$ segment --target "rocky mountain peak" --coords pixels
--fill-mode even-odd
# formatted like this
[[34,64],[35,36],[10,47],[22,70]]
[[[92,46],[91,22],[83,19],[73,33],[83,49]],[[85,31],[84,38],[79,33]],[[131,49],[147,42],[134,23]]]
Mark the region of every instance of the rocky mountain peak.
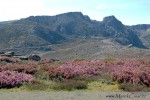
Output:
[[103,20],[105,22],[114,21],[118,21],[114,15],[112,15],[110,16],[104,17]]
[[64,15],[69,16],[82,16],[80,17],[85,16],[81,13],[83,12],[66,12],[68,13],[63,13],[56,16]]
[[120,21],[113,15],[111,16],[104,17],[102,22],[107,26],[110,27],[112,27],[117,30],[122,31],[124,28],[124,26],[121,21]]
[[66,13],[61,14],[55,16],[61,18],[59,17],[63,18],[67,18],[66,17],[68,18],[77,19],[85,20],[89,20],[91,19],[87,16],[82,14],[82,12],[68,12]]

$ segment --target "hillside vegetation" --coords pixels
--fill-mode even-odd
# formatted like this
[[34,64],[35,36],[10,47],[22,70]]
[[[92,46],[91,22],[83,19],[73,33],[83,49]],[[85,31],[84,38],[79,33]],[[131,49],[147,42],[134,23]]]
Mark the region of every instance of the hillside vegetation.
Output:
[[[59,61],[57,61],[53,62],[47,59],[46,59],[42,61],[23,61],[16,58],[10,58],[4,57],[6,58],[0,58],[0,91],[58,91],[62,90],[69,91],[77,90],[92,91],[119,91],[150,91],[150,77],[149,73],[150,65],[150,60],[144,59],[120,59],[111,57],[99,60],[92,60],[76,59],[72,61],[63,62]],[[7,62],[8,60],[13,62],[9,63]]]

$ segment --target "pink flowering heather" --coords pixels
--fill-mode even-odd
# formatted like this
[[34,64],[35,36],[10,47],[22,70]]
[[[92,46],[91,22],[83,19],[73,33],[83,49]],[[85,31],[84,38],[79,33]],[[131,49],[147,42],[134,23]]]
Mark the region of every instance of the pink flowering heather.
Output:
[[81,76],[90,77],[105,74],[109,75],[115,81],[117,81],[121,83],[124,82],[129,82],[133,84],[144,84],[148,86],[150,86],[150,61],[148,60],[129,59],[117,59],[117,60],[109,62],[107,61],[82,61],[78,62],[74,61],[67,62],[59,66],[55,67],[48,64],[44,65],[46,67],[43,67],[46,71],[50,71],[49,72],[50,77],[54,77],[59,75],[63,77],[68,79],[72,78],[76,76]]
[[31,82],[33,80],[33,76],[28,74],[23,73],[19,73],[15,71],[3,71],[1,72],[0,73],[0,87],[14,87],[20,85],[24,82]]
[[[56,66],[52,66],[51,63],[47,62],[36,62],[30,61],[26,63],[10,63],[6,65],[2,66],[0,66],[0,72],[1,74],[8,71],[14,73],[14,71],[20,72],[26,73],[27,75],[30,74],[34,75],[37,71],[46,72],[48,72],[51,79],[52,78],[58,78],[56,77],[61,76],[64,78],[69,79],[78,76],[90,77],[97,76],[105,74],[111,77],[115,81],[121,82],[119,83],[128,82],[134,84],[144,84],[148,86],[150,86],[150,60],[131,59],[116,59],[112,61],[107,60],[87,61],[89,60],[82,61],[76,62],[78,61],[70,61],[60,65]],[[5,79],[6,78],[0,78],[0,82],[3,82],[10,79],[12,78]],[[3,75],[8,77],[13,76],[13,77],[16,75],[12,74],[14,75]],[[2,75],[0,76],[1,77],[2,77]],[[14,84],[16,83],[11,83]]]
[[8,70],[13,71],[23,72],[29,74],[34,74],[37,70],[38,63],[33,61],[29,61],[28,63],[19,63],[15,64],[17,63],[12,64],[8,64],[0,67],[0,71]]
[[114,67],[111,67],[112,73],[112,77],[115,81],[116,80],[121,83],[124,82],[129,82],[133,84],[144,84],[148,86],[150,86],[150,62],[147,60],[143,61],[145,60],[128,59],[124,59],[124,60],[117,61]]
[[50,66],[46,67],[46,68],[50,69],[48,70],[51,77],[53,77],[57,75],[59,75],[63,76],[63,77],[68,79],[72,78],[76,76],[84,76],[86,77],[95,76],[99,75],[103,73],[107,67],[105,67],[103,62],[98,62],[94,61],[96,62],[90,61],[82,61],[78,62],[74,61],[69,61],[71,62],[67,62],[61,65],[56,67],[55,65],[55,67],[48,65]]
[[1,61],[9,63],[14,63],[19,62],[19,59],[17,58],[5,57],[0,57],[0,61]]

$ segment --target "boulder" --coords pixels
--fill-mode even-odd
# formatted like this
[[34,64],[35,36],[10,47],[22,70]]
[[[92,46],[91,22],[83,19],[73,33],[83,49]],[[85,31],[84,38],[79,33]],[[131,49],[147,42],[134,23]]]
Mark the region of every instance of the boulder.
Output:
[[41,59],[41,57],[35,54],[31,54],[28,58],[29,60],[40,61]]
[[24,56],[17,57],[21,60],[28,60],[28,57]]
[[7,52],[2,55],[4,56],[10,57],[14,56],[15,53],[11,51],[9,52]]
[[0,51],[0,54],[4,54],[5,53]]
[[128,47],[129,48],[133,47],[133,44],[129,44]]

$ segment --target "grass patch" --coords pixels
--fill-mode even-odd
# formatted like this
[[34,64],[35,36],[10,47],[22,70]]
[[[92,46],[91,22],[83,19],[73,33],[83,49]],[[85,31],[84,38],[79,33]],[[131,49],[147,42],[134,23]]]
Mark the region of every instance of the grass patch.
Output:
[[108,57],[101,60],[107,62],[112,62],[117,60],[117,58],[113,57]]
[[88,83],[90,82],[97,81],[101,81],[102,82],[103,80],[103,83],[109,83],[113,82],[112,78],[109,76],[111,75],[109,75],[105,73],[101,75],[88,77],[84,76],[77,76],[71,79],[78,81],[84,81]]
[[34,76],[38,79],[43,80],[48,80],[46,81],[50,80],[50,77],[48,72],[46,71],[39,71],[37,72],[36,72]]
[[51,81],[50,81],[36,80],[38,79],[35,80],[31,83],[25,84],[25,85],[27,89],[27,90],[34,91],[44,91],[51,90],[53,86],[54,83]]
[[92,81],[94,82],[88,83],[88,90],[92,91],[96,91],[107,92],[120,92],[121,90],[117,87],[120,86],[116,83],[112,84],[108,84],[97,81]]
[[50,64],[53,66],[59,66],[65,63],[61,61],[55,61]]
[[91,77],[79,76],[75,76],[77,77],[72,78],[73,80],[78,81],[85,81],[87,83],[94,81],[98,79],[99,78],[95,76]]
[[4,88],[0,89],[0,92],[26,92],[27,90],[25,86],[19,86],[21,87],[16,87],[8,89]]
[[81,62],[79,61],[84,61],[86,59],[84,58],[76,58],[72,61]]

